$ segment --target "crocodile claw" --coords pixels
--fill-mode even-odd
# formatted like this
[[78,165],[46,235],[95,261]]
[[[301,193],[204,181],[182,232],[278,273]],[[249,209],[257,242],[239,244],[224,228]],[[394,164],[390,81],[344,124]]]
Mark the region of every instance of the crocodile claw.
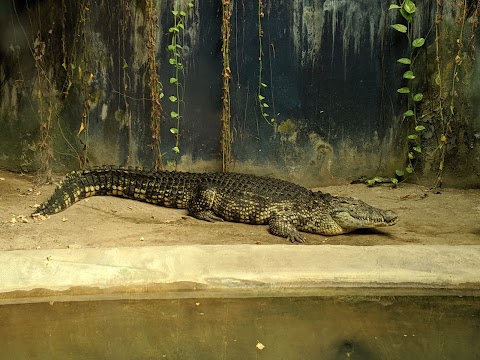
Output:
[[194,213],[190,213],[191,216],[196,218],[202,220],[210,222],[224,221],[225,220],[221,218],[214,214],[214,212],[210,210],[202,210],[204,211],[199,211]]
[[288,235],[288,240],[293,243],[296,244],[300,244],[305,243],[306,239],[302,234],[297,231],[298,232],[293,232]]

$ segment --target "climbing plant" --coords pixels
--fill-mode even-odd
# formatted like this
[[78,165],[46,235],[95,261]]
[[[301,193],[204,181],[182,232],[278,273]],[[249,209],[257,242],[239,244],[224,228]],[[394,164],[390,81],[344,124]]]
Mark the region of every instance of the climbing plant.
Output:
[[160,128],[161,118],[163,111],[161,100],[164,96],[163,87],[158,74],[157,47],[158,41],[156,29],[158,25],[158,18],[157,11],[154,0],[147,0],[145,9],[146,17],[146,37],[148,85],[150,89],[151,104],[150,113],[150,126],[152,142],[152,147],[154,158],[154,167],[157,171],[163,169],[163,164],[161,148],[161,133]]
[[221,138],[222,160],[222,167],[223,171],[228,171],[228,165],[232,162],[231,148],[231,143],[232,143],[230,127],[231,112],[230,107],[230,82],[231,78],[230,59],[230,49],[229,45],[231,32],[230,20],[232,12],[232,4],[231,0],[222,0],[222,25],[221,29],[222,37],[222,63],[223,67],[222,71],[223,83],[222,110],[221,120],[222,126]]
[[[416,78],[414,66],[418,48],[422,47],[425,43],[424,37],[414,38],[413,33],[413,26],[416,10],[416,4],[411,0],[401,0],[396,4],[391,4],[388,10],[395,10],[399,12],[404,20],[403,23],[398,23],[391,25],[394,30],[405,35],[408,41],[408,47],[407,52],[404,57],[399,58],[397,61],[405,70],[402,75],[404,86],[396,90],[398,93],[403,94],[407,97],[406,106],[407,107],[403,114],[403,119],[409,122],[409,131],[407,138],[409,143],[407,157],[407,164],[405,169],[396,169],[396,175],[401,178],[406,174],[412,174],[414,170],[414,162],[418,154],[422,152],[420,133],[425,130],[425,127],[419,119],[418,114],[418,103],[422,101],[423,97],[422,93],[416,92],[414,80]],[[395,178],[391,180],[395,184],[399,181]]]
[[262,25],[262,20],[265,16],[263,8],[263,0],[258,0],[258,29],[259,51],[259,65],[258,88],[258,102],[262,118],[270,125],[274,124],[275,120],[273,117],[269,118],[270,116],[267,111],[269,105],[266,100],[266,96],[264,95],[264,91],[267,87],[267,84],[263,81],[262,77],[263,73],[263,58],[264,54],[263,49],[263,40],[264,33]]
[[[433,73],[433,81],[436,87],[433,92],[436,96],[432,101],[433,106],[425,109],[424,114],[426,123],[429,128],[428,133],[436,139],[436,145],[430,155],[438,161],[434,187],[441,187],[448,149],[452,150],[460,146],[456,140],[461,137],[461,128],[467,123],[465,117],[469,107],[465,100],[467,96],[461,89],[466,85],[472,86],[472,78],[475,49],[474,42],[480,14],[480,0],[473,1],[459,0],[455,4],[455,19],[453,26],[447,26],[442,29],[443,20],[441,0],[436,2],[435,15],[435,69]],[[448,40],[454,44],[447,44]]]
[[40,157],[40,173],[47,182],[51,181],[52,175],[52,170],[51,163],[53,156],[52,136],[51,135],[53,122],[58,110],[58,104],[55,98],[56,91],[51,76],[48,71],[48,65],[45,59],[47,45],[39,32],[33,42],[33,55],[37,72],[35,88],[36,97],[38,105],[38,116],[40,124],[40,139],[38,146]]
[[[184,104],[183,100],[184,92],[184,88],[181,81],[185,76],[184,67],[182,60],[183,47],[182,42],[184,32],[187,13],[188,10],[194,7],[193,2],[189,2],[185,8],[181,10],[181,5],[179,1],[174,1],[174,7],[172,11],[173,17],[173,26],[169,28],[169,32],[171,35],[171,41],[168,47],[170,54],[169,63],[173,66],[174,70],[173,76],[169,80],[170,84],[174,84],[174,94],[170,95],[169,99],[176,107],[170,112],[170,116],[175,122],[175,126],[170,128],[170,132],[175,136],[175,144],[172,148],[172,150],[177,157],[180,152],[180,131],[182,115],[181,116]],[[175,161],[171,161],[167,164],[177,166],[178,159],[176,158]]]

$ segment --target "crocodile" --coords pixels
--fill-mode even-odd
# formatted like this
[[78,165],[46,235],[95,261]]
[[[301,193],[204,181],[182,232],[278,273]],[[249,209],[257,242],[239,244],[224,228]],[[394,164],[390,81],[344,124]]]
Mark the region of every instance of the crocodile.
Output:
[[85,170],[73,171],[60,182],[50,199],[38,207],[32,216],[46,215],[58,213],[84,198],[97,195],[117,196],[167,207],[187,209],[190,216],[204,221],[228,221],[252,224],[268,224],[270,232],[274,235],[285,238],[294,243],[305,243],[305,236],[300,232],[328,235],[337,235],[351,232],[357,229],[378,227],[394,225],[397,221],[397,214],[392,211],[375,208],[356,198],[335,196],[327,193],[315,192],[291,182],[270,177],[236,173],[196,173],[173,171],[151,171],[138,168],[119,168],[112,166],[106,166]]

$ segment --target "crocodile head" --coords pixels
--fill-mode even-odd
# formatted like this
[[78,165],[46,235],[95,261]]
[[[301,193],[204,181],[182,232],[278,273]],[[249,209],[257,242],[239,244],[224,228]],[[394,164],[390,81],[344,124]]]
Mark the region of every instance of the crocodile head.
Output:
[[398,217],[396,213],[389,210],[385,210],[373,207],[358,199],[347,197],[339,197],[326,194],[315,194],[316,200],[319,207],[326,209],[326,213],[322,218],[321,223],[317,224],[322,230],[321,234],[330,235],[334,235],[347,233],[358,229],[391,226],[397,223]]

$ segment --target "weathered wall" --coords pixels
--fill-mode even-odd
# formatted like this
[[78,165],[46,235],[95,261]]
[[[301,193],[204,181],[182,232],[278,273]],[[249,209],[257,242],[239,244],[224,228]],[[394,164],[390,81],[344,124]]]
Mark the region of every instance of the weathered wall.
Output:
[[[229,170],[262,173],[291,179],[309,186],[348,181],[364,176],[392,176],[396,169],[404,166],[406,154],[406,124],[402,118],[404,98],[397,94],[402,72],[395,60],[403,55],[406,45],[405,38],[389,28],[399,14],[388,10],[388,3],[381,0],[264,0],[262,23],[262,82],[268,86],[261,91],[269,107],[264,109],[275,122],[269,124],[261,115],[258,99],[259,65],[258,1],[233,2],[231,22],[231,124],[233,161]],[[0,166],[4,168],[30,170],[39,169],[50,155],[50,166],[60,171],[88,164],[92,165],[111,164],[153,166],[154,158],[150,111],[152,105],[148,72],[148,23],[145,0],[126,0],[114,5],[108,1],[44,0],[30,3],[31,7],[1,8],[0,71]],[[221,170],[220,119],[222,100],[221,25],[221,2],[210,0],[197,1],[187,15],[185,34],[182,38],[185,76],[182,80],[184,96],[180,133],[179,156],[174,153],[175,137],[169,130],[177,124],[169,115],[176,108],[167,98],[176,91],[169,81],[175,70],[169,63],[170,28],[173,22],[173,1],[155,0],[159,20],[153,35],[158,46],[159,73],[165,96],[162,100],[161,143],[164,165],[176,159],[179,169],[200,170]],[[453,172],[471,185],[478,183],[480,168],[480,111],[478,97],[480,67],[476,61],[471,64],[469,92],[464,93],[471,105],[464,111],[466,140],[462,138],[451,160],[464,175]],[[429,33],[429,50],[434,43],[431,29],[436,14],[431,2],[417,1],[418,11],[415,31],[418,36]],[[421,86],[428,92],[433,74],[426,61]],[[417,167],[425,178],[436,171],[432,155],[431,163]],[[454,27],[455,11],[446,6],[444,17]],[[433,154],[436,145],[432,142],[430,147]]]

